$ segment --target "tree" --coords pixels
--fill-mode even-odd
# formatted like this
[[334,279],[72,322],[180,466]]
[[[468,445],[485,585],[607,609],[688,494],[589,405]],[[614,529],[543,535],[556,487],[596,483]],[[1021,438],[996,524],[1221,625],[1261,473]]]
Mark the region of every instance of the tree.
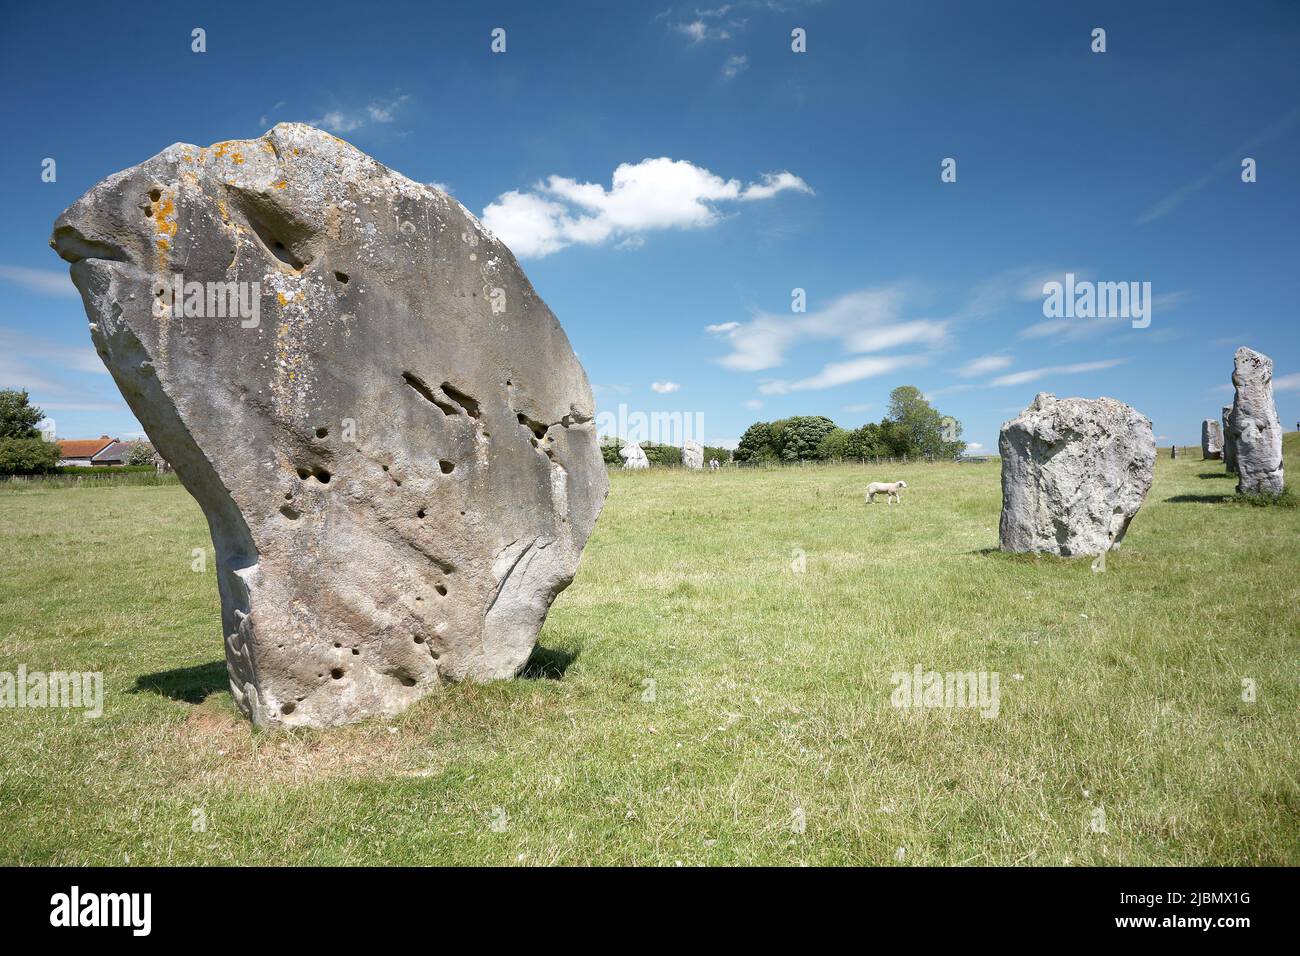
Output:
[[735,451],[734,457],[737,462],[752,463],[777,460],[777,451],[773,441],[773,429],[771,423],[763,422],[756,422],[748,428],[742,436]]
[[851,433],[842,428],[836,427],[822,438],[817,449],[817,458],[824,461],[836,461],[846,459],[847,453],[848,441]]
[[10,438],[0,439],[0,475],[27,475],[48,473],[58,468],[59,450],[57,443],[45,441],[41,436],[33,438]]
[[0,390],[0,474],[37,474],[52,471],[57,467],[59,459],[59,446],[54,442],[46,442],[35,426],[45,417],[40,409],[30,405],[26,390]]
[[773,423],[773,436],[778,456],[783,461],[792,462],[818,459],[818,449],[823,439],[837,428],[831,419],[821,416],[798,416]]
[[153,465],[155,461],[156,451],[150,442],[142,440],[130,442],[130,449],[126,464],[134,466]]
[[891,392],[887,421],[892,422],[901,438],[905,453],[915,457],[953,458],[959,455],[965,450],[965,443],[959,440],[961,425],[954,419],[944,417],[932,406],[915,386],[900,386]]
[[4,389],[0,391],[0,439],[40,437],[39,432],[35,426],[45,417],[40,409],[29,405],[27,390]]

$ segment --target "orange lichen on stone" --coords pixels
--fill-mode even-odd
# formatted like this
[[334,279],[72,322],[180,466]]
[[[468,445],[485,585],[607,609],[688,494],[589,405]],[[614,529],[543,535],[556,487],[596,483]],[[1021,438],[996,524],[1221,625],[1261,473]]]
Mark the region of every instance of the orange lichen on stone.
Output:
[[283,179],[273,184],[273,188],[278,189],[283,189],[287,186],[287,181]]

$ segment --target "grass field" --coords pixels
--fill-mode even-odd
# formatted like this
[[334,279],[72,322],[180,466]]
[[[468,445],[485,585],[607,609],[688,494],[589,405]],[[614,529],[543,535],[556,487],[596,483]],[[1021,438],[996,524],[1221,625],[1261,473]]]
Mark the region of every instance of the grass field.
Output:
[[[92,721],[71,710],[0,709],[0,863],[11,864],[1002,864],[1300,864],[1300,555],[1300,509],[1234,504],[1221,464],[1166,457],[1123,548],[1096,574],[1088,563],[997,553],[998,464],[812,467],[765,471],[618,473],[575,584],[555,603],[525,680],[453,687],[396,718],[325,732],[259,733],[234,711],[225,678],[211,546],[200,510],[178,485],[0,491],[0,669],[103,671],[105,715]],[[1001,695],[996,719],[969,709],[895,709],[890,674],[921,664],[926,670],[998,672]],[[901,506],[863,503],[866,482],[901,477],[911,486]],[[1300,476],[1300,444],[1289,434],[1287,469]],[[192,548],[207,553],[207,571],[192,571]],[[1243,701],[1243,679],[1254,682],[1256,700]]]

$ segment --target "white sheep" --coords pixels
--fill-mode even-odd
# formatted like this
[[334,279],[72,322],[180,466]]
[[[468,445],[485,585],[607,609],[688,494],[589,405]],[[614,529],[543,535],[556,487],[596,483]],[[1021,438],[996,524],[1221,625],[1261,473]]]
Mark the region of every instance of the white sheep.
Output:
[[873,482],[867,488],[867,503],[874,503],[875,494],[884,493],[888,495],[887,500],[890,504],[901,501],[900,490],[908,487],[906,481],[899,481],[891,483]]

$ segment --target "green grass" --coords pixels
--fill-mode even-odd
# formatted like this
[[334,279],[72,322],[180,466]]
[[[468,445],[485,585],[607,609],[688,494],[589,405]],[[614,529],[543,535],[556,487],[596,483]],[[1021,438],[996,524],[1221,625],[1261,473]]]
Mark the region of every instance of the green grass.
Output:
[[[1095,574],[1087,562],[1001,555],[997,550],[998,464],[809,467],[764,471],[618,473],[577,580],[553,607],[527,680],[452,687],[395,718],[325,732],[257,733],[234,711],[225,682],[210,541],[199,509],[178,486],[0,490],[0,670],[103,670],[107,697],[102,719],[59,710],[0,710],[0,864],[202,863],[851,864],[924,864],[1300,864],[1300,784],[1297,779],[1300,684],[1300,509],[1236,507],[1220,463],[1165,458],[1124,546]],[[891,671],[924,668],[999,672],[1001,715],[985,720],[975,711],[891,707]],[[910,483],[902,506],[863,503],[866,482],[901,477]],[[1287,435],[1288,469],[1300,476],[1300,444]],[[208,571],[192,572],[192,548],[205,549]],[[1104,808],[1107,833],[1091,832],[1095,809]],[[1257,700],[1242,701],[1242,679],[1255,681]],[[193,831],[194,810],[206,813],[206,832]],[[807,571],[791,570],[799,550]]]

